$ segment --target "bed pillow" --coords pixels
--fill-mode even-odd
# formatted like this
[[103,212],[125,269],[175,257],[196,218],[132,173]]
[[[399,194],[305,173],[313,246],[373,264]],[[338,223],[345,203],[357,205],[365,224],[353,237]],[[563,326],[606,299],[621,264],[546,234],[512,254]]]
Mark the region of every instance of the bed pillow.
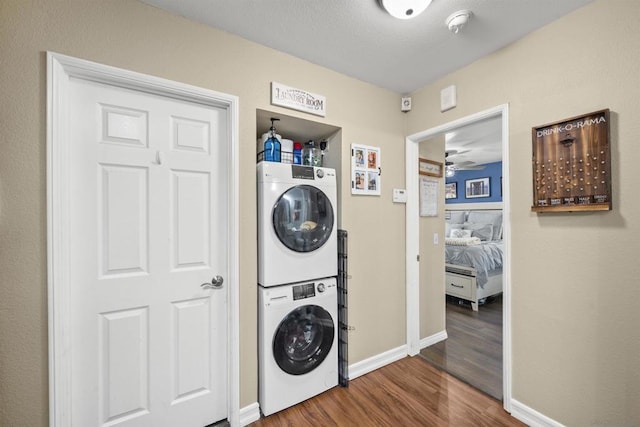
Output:
[[446,224],[445,222],[445,237],[451,237],[451,230],[454,229],[461,229],[463,228],[463,224],[461,223],[451,223],[447,222]]
[[448,211],[448,215],[449,217],[446,221],[453,224],[461,224],[465,222],[466,218],[465,219],[466,213],[465,211]]
[[471,230],[471,237],[478,237],[482,241],[488,241],[493,239],[493,224],[489,224],[471,223],[467,222],[463,224],[463,230]]
[[503,219],[501,211],[471,211],[468,216],[467,222],[471,223],[486,224],[493,224],[493,235],[491,240],[498,240],[502,239],[502,225]]
[[453,238],[470,238],[471,236],[472,231],[458,228],[453,228],[455,229],[451,229],[450,237]]

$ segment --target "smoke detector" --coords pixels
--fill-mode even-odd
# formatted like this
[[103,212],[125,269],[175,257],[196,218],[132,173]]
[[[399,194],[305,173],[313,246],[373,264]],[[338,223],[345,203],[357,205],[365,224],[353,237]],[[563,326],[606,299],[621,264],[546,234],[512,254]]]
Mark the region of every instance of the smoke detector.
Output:
[[467,10],[461,10],[451,14],[446,20],[445,22],[450,31],[455,34],[458,34],[461,29],[466,25],[473,15],[471,11]]

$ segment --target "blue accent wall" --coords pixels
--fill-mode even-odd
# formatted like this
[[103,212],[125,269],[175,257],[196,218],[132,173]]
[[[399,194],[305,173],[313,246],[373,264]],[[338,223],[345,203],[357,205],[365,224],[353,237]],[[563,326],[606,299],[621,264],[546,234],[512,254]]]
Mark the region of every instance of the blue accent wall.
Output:
[[[457,198],[445,199],[445,204],[466,203],[475,203],[498,202],[502,202],[502,191],[501,187],[502,167],[502,162],[487,163],[484,170],[462,170],[456,171],[455,177],[446,178],[446,183],[457,182]],[[485,178],[490,177],[490,197],[483,197],[465,198],[465,181],[471,179]]]

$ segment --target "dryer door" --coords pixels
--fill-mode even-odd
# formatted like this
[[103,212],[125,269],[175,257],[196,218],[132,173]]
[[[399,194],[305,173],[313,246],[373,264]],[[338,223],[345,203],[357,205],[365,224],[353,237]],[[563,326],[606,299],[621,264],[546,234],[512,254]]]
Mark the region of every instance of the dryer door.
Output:
[[330,236],[334,226],[334,213],[332,204],[326,194],[316,187],[305,185],[300,185],[291,188],[281,195],[273,208],[273,226],[276,234],[281,242],[288,248],[297,252],[311,252],[323,246]]
[[273,354],[276,362],[283,371],[293,375],[301,375],[310,372],[322,363],[331,349],[334,339],[334,322],[331,315],[322,307],[315,305],[307,305],[298,308],[289,313],[280,323],[275,332],[273,343]]

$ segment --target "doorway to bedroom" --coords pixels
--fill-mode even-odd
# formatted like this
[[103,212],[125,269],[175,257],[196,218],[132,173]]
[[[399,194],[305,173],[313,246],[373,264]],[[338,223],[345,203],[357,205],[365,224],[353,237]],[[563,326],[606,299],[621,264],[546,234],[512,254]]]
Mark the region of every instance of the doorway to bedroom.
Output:
[[[437,367],[459,378],[498,400],[502,400],[502,280],[503,247],[502,242],[502,196],[501,181],[502,177],[501,116],[496,116],[453,129],[437,137],[444,140],[445,188],[444,194],[445,294],[445,320],[447,339],[421,349],[420,355]],[[420,152],[432,152],[438,145],[429,140],[420,142]],[[438,154],[443,155],[441,148]]]
[[[502,400],[506,410],[510,411],[510,320],[508,246],[509,238],[508,163],[508,105],[502,105],[411,136],[407,138],[407,166],[418,162],[418,157],[442,162],[448,177],[441,177],[437,218],[428,218],[429,225],[424,227],[425,218],[420,217],[418,199],[407,205],[407,291],[409,344],[412,350],[439,368],[457,377],[498,400]],[[495,258],[493,266],[485,267],[464,264],[461,260],[465,258],[463,243],[476,246],[474,250],[484,251],[483,247],[494,246],[500,248],[500,260]],[[467,230],[469,241],[458,241],[461,246],[453,248],[459,258],[445,258],[446,246],[452,229]],[[444,330],[435,334],[425,331],[425,323],[439,324],[443,321],[437,317],[444,317]],[[412,194],[411,187],[417,173],[407,167],[407,194]],[[412,346],[411,333],[419,336],[417,348]],[[420,255],[414,264],[411,259],[412,248]],[[429,299],[443,305],[435,307],[432,302],[424,303]],[[410,321],[415,313],[417,324]],[[414,294],[411,286],[412,282],[416,284]]]

